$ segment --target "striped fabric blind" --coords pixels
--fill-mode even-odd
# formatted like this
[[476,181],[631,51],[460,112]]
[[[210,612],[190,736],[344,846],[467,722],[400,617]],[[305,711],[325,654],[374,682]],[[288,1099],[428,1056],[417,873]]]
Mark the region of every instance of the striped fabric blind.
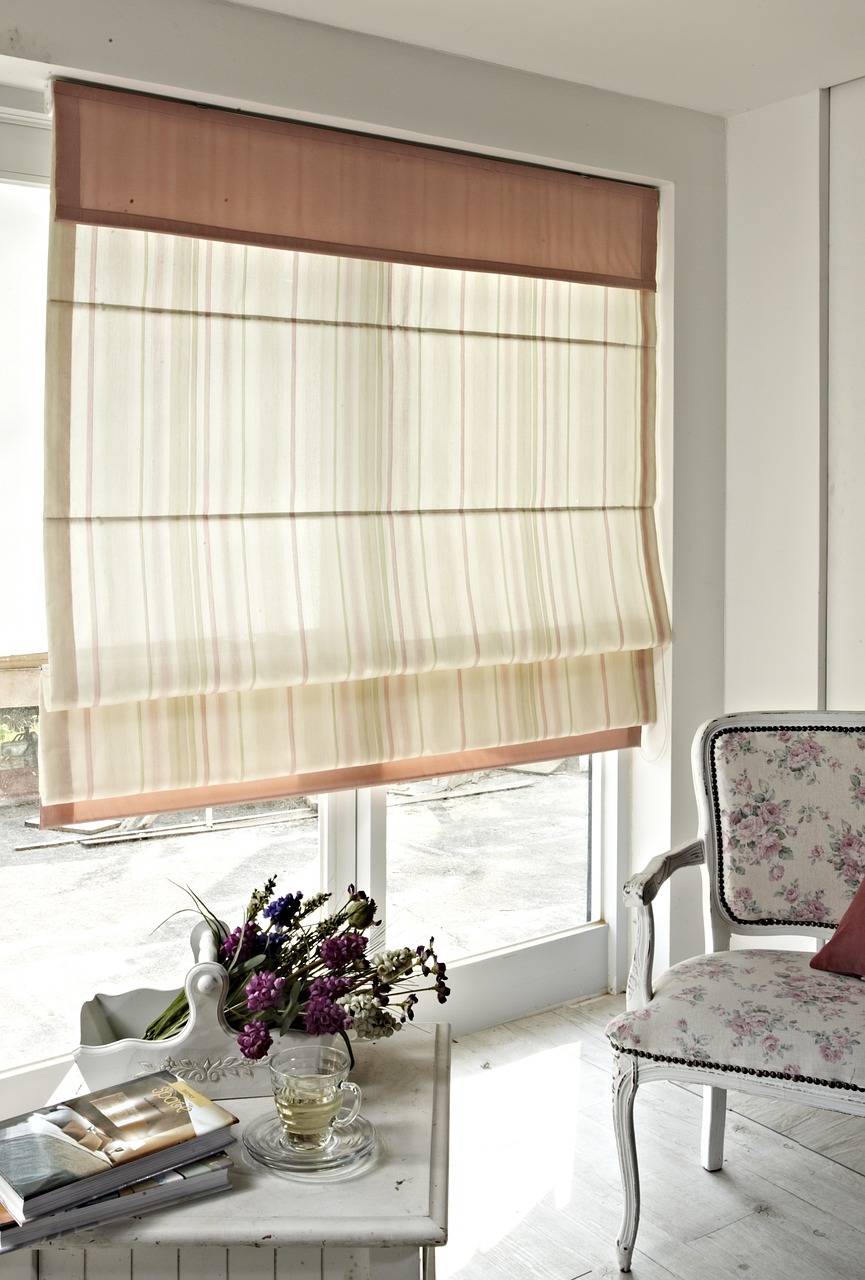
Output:
[[670,639],[654,524],[654,294],[647,290],[360,258],[130,228],[55,221],[51,243],[45,528],[49,650],[39,734],[43,824],[324,790],[633,743],[654,713],[653,654]]

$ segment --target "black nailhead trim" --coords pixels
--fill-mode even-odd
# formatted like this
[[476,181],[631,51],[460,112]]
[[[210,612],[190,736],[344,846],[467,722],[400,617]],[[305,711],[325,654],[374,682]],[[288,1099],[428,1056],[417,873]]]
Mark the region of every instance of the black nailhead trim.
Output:
[[747,1074],[764,1078],[774,1078],[786,1080],[792,1083],[805,1083],[825,1087],[843,1089],[853,1093],[865,1093],[865,1086],[834,1080],[826,1080],[817,1078],[752,1068],[746,1068],[732,1064],[709,1063],[702,1061],[652,1054],[646,1051],[614,1046],[622,1053],[626,1053],[638,1058],[684,1066],[693,1069],[724,1071],[732,1073]]

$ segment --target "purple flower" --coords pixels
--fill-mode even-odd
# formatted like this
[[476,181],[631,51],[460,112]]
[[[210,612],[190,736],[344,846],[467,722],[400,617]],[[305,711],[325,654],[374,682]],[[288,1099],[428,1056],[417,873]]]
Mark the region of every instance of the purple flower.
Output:
[[362,956],[367,944],[368,939],[363,935],[356,933],[347,933],[326,940],[321,944],[320,951],[321,958],[327,967],[333,971],[347,966]]
[[351,986],[350,980],[344,977],[331,975],[317,978],[310,983],[309,993],[310,999],[323,998],[334,1001],[348,992]]
[[266,1056],[273,1042],[272,1038],[265,1024],[258,1019],[246,1024],[242,1032],[237,1035],[237,1043],[243,1055],[248,1058],[257,1060]]
[[344,1009],[336,1005],[324,995],[310,996],[304,1012],[304,1024],[307,1032],[312,1035],[335,1034],[348,1028],[351,1024],[351,1018]]
[[272,920],[275,925],[286,927],[290,925],[300,909],[303,893],[299,891],[296,895],[289,894],[273,900],[264,910],[264,916]]
[[278,1006],[285,983],[285,978],[276,976],[273,972],[265,970],[252,976],[247,984],[245,989],[248,1008],[252,1012],[260,1012]]
[[244,926],[235,928],[222,943],[219,950],[219,957],[223,964],[228,964],[234,958],[240,943],[240,949],[236,959],[236,963],[241,963],[252,955],[260,953],[265,950],[266,941],[264,936],[257,928],[253,922],[247,922]]

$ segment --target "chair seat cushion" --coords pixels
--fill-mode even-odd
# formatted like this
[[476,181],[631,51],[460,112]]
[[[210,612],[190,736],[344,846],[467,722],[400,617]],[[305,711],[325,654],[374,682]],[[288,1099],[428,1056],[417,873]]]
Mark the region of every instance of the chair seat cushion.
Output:
[[865,1091],[865,984],[860,979],[811,969],[812,952],[772,950],[723,951],[690,959],[670,968],[657,982],[654,998],[648,1006],[619,1015],[608,1024],[605,1032],[617,1050],[658,1060]]

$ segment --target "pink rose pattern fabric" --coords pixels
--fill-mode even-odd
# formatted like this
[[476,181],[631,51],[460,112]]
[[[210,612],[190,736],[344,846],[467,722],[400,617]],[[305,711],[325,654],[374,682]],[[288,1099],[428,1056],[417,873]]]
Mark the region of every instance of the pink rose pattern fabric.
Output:
[[619,1015],[610,1022],[605,1031],[617,1050],[663,1060],[679,1060],[693,1066],[711,1066],[865,1089],[865,1031],[865,983],[858,979],[810,969],[811,953],[774,950],[744,950],[709,954],[677,964],[659,979],[653,1001],[646,1007]]
[[741,923],[778,921],[837,925],[865,876],[865,726],[852,731],[799,729],[719,732],[711,747],[717,797],[715,815],[719,839],[720,898],[732,920]]

